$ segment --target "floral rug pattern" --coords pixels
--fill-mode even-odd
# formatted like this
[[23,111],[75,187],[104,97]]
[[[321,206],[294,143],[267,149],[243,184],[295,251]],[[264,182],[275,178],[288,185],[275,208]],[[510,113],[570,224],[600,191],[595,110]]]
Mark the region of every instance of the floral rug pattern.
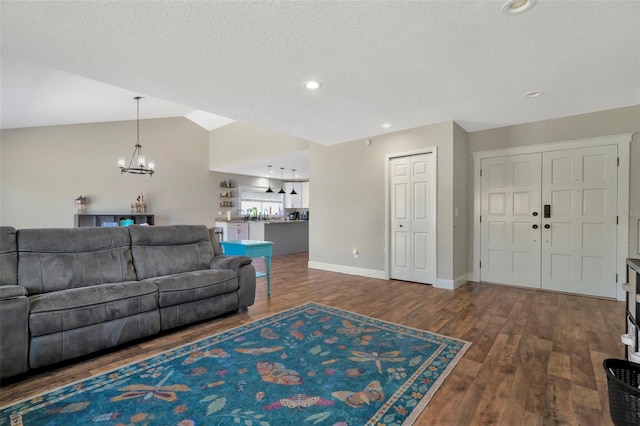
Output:
[[464,341],[395,324],[314,303],[310,303],[264,318],[85,380],[65,386],[0,409],[0,426],[62,425],[139,426],[251,425],[262,426],[291,425],[328,425],[335,426],[411,424],[470,345]]

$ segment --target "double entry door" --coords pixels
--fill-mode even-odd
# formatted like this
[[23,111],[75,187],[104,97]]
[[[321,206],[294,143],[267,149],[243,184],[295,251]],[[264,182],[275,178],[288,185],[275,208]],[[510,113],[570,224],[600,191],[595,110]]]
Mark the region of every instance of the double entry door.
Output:
[[436,169],[435,154],[427,153],[389,159],[390,185],[390,209],[391,223],[390,278],[421,283],[435,284],[436,278]]
[[617,146],[604,146],[508,156],[483,159],[481,164],[481,253],[480,276],[482,281],[607,297],[616,297],[616,267],[617,219],[615,214],[617,203]]

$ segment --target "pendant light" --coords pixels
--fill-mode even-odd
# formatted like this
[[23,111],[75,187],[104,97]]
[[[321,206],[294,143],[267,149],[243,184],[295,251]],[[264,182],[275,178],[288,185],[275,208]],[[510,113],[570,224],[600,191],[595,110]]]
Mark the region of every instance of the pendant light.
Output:
[[[125,158],[121,156],[118,160],[118,166],[121,170],[121,174],[126,172],[127,173],[143,175],[144,174],[153,175],[155,171],[155,163],[151,160],[147,163],[142,152],[142,147],[140,143],[140,134],[139,101],[142,97],[138,96],[133,98],[135,99],[137,104],[137,139],[131,159],[127,168]],[[135,163],[136,167],[134,165],[134,159],[137,159]]]
[[270,186],[270,177],[272,165],[268,165],[269,171],[268,180],[269,184],[268,185],[268,190],[267,188],[266,193],[273,193],[273,191]]
[[291,190],[290,195],[297,195],[297,192],[295,190],[295,180],[294,182],[295,173],[296,169],[292,169],[292,192]]
[[277,193],[281,194],[285,194],[286,192],[283,188],[283,173],[284,167],[280,167],[281,173],[281,188],[279,192]]

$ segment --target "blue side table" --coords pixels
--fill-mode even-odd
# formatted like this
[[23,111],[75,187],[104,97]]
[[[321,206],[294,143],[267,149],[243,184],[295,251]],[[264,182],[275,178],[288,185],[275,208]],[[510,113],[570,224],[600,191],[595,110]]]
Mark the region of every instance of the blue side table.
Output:
[[256,277],[267,276],[267,297],[270,297],[271,293],[270,283],[271,267],[271,259],[273,242],[268,241],[250,240],[235,240],[233,241],[221,241],[220,243],[226,255],[240,255],[253,258],[260,257],[265,257],[267,271],[266,273],[256,272]]

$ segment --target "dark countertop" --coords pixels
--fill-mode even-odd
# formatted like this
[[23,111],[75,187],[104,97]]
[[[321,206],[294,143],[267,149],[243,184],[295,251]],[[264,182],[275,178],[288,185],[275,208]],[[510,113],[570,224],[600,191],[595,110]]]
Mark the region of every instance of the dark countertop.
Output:
[[282,220],[278,219],[260,220],[253,220],[233,219],[229,221],[225,219],[226,220],[216,220],[216,222],[239,223],[253,223],[274,224],[278,224],[299,223],[308,223],[310,220]]
[[269,221],[264,221],[265,224],[283,224],[302,223],[307,223],[310,221],[306,220],[286,220],[282,221],[278,220],[271,220]]
[[640,259],[635,259],[627,258],[627,265],[633,269],[639,274],[640,274]]

